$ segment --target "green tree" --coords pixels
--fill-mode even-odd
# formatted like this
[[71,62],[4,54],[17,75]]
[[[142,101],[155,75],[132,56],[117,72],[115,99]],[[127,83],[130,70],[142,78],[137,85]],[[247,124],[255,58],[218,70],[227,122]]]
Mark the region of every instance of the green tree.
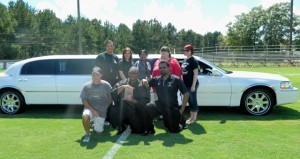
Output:
[[148,39],[149,37],[150,31],[147,25],[148,25],[146,21],[137,20],[133,25],[132,33],[133,39],[133,44],[132,46],[135,51],[136,51],[140,50],[145,49],[149,51]]
[[13,59],[17,58],[17,54],[20,48],[19,46],[14,44],[15,36],[15,28],[17,24],[16,20],[12,17],[5,5],[4,5],[0,3],[0,46],[0,59]]
[[[286,45],[289,44],[290,19],[290,3],[280,3],[272,6],[266,9],[263,9],[262,6],[256,7],[252,9],[249,13],[243,13],[240,15],[236,16],[236,23],[230,23],[227,25],[228,29],[228,33],[226,38],[226,42],[228,45],[232,45],[236,46],[241,45],[262,45],[260,44],[269,45],[278,45],[282,44]],[[295,28],[299,27],[299,16],[294,15],[293,27]],[[299,33],[298,30],[294,29],[293,33],[296,38]]]
[[[120,24],[117,29],[116,35],[115,38],[115,43],[119,44],[117,45],[119,46],[115,49],[119,51],[117,52],[122,52],[123,49],[127,47],[131,48],[132,50],[132,45],[133,37],[130,29],[124,24]],[[138,52],[138,50],[133,50],[133,52]]]
[[16,43],[21,46],[21,50],[19,53],[18,58],[26,58],[35,56],[37,52],[33,49],[32,44],[36,44],[37,32],[37,24],[35,16],[35,10],[31,8],[28,4],[29,3],[25,3],[21,0],[14,2],[13,1],[9,2],[9,4],[8,9],[10,13],[14,18],[17,22],[17,25],[15,29],[16,35]]
[[62,32],[64,33],[62,37],[61,38],[62,43],[61,44],[61,52],[64,54],[78,54],[78,41],[77,26],[77,22],[75,17],[69,16],[68,17],[63,23],[62,26]]
[[36,17],[38,25],[38,34],[35,45],[34,45],[37,51],[38,55],[47,55],[55,53],[60,53],[62,41],[61,40],[62,35],[63,37],[62,28],[62,23],[60,19],[56,17],[54,12],[50,10],[46,9],[48,10],[39,11],[36,15]]

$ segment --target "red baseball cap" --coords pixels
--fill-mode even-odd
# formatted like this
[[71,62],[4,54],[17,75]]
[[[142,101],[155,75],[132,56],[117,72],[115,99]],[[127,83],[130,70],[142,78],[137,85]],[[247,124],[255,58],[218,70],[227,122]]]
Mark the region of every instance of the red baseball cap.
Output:
[[183,51],[189,50],[189,51],[193,52],[194,51],[192,45],[188,44],[184,46]]

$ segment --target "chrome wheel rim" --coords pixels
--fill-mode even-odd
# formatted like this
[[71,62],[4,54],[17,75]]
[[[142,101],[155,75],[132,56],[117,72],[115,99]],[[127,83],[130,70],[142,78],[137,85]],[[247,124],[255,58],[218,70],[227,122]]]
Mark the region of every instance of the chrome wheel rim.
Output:
[[250,94],[249,95],[246,99],[245,103],[246,109],[247,109],[249,113],[256,115],[263,114],[269,110],[271,105],[271,101],[270,97],[266,94],[262,92],[254,92]]
[[4,112],[9,113],[13,113],[17,112],[20,108],[21,104],[19,97],[15,94],[11,94],[10,93],[3,95],[1,98],[1,108]]

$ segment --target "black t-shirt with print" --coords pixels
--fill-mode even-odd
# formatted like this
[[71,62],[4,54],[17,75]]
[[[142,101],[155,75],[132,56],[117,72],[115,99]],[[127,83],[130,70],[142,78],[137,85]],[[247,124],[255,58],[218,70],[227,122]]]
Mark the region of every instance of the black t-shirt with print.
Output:
[[[192,86],[194,73],[193,72],[194,69],[198,69],[198,63],[196,59],[192,56],[191,58],[185,60],[181,66],[182,70],[182,74],[184,83],[187,88],[190,88]],[[198,79],[196,83],[196,84],[198,83]]]
[[156,94],[157,92],[158,99],[164,108],[178,108],[177,93],[179,89],[182,94],[183,94],[187,92],[187,89],[184,84],[183,81],[176,76],[175,75],[171,75],[165,80],[164,81],[162,76],[158,76],[153,78],[148,79],[149,85],[150,87],[154,87],[156,90]]

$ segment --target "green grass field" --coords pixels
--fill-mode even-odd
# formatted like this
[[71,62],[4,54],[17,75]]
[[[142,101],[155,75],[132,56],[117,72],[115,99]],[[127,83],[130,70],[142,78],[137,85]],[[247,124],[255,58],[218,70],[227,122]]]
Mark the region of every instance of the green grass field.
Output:
[[[81,116],[82,108],[79,106],[30,106],[24,113],[16,115],[5,115],[0,113],[0,158],[7,159],[22,159],[47,158],[63,159],[86,158],[88,159],[108,157],[129,159],[136,158],[140,159],[157,158],[184,159],[191,158],[240,159],[256,159],[260,158],[265,159],[275,159],[279,158],[298,159],[300,155],[300,97],[298,102],[277,107],[268,115],[259,117],[246,115],[241,112],[236,108],[225,108],[221,107],[213,108],[206,107],[204,108],[200,107],[198,119],[197,123],[191,125],[185,130],[178,134],[166,133],[162,121],[155,121],[156,131],[156,135],[144,136],[130,134],[126,140],[120,144],[115,144],[120,136],[115,135],[116,131],[109,126],[105,126],[105,130],[101,135],[93,134],[90,143],[81,143],[84,133],[81,122]],[[239,68],[237,69],[229,68],[229,70],[238,70],[267,72],[281,74],[289,78],[296,87],[300,88],[300,68],[292,68]],[[112,147],[119,147],[118,151],[114,152],[110,151]],[[113,152],[109,156],[107,152]],[[188,117],[188,110],[186,114]]]

